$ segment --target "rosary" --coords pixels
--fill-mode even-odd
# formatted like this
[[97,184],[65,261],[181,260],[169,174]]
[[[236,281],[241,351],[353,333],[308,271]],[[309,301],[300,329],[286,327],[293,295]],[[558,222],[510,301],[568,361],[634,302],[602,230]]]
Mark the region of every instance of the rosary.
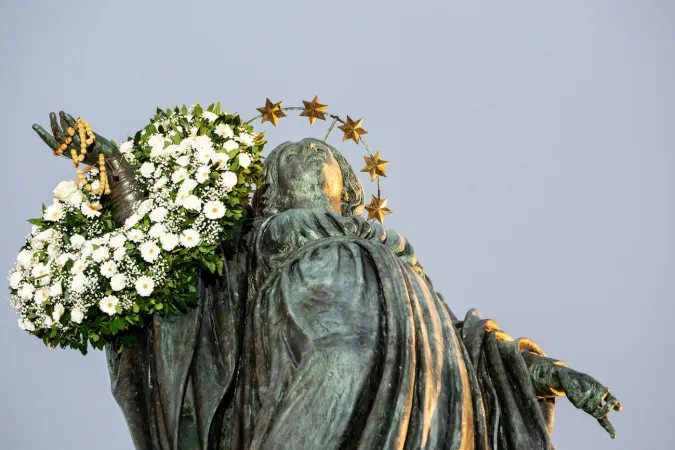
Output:
[[54,156],[61,156],[63,153],[73,141],[73,137],[76,132],[75,127],[79,135],[80,143],[80,152],[79,156],[76,149],[71,149],[71,155],[79,182],[87,191],[91,191],[94,195],[110,194],[110,189],[107,178],[104,155],[99,153],[99,166],[100,186],[92,191],[92,187],[86,179],[83,172],[79,167],[79,163],[84,161],[87,151],[87,147],[93,145],[95,140],[95,136],[88,122],[78,118],[75,123],[74,127],[69,127],[66,131],[67,136],[63,143],[54,150]]

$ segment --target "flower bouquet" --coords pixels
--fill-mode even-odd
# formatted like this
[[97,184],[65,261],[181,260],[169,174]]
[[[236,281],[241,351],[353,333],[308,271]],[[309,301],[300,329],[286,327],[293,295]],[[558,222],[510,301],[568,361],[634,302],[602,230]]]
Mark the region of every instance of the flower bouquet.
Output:
[[[19,314],[19,326],[51,347],[72,347],[86,354],[89,344],[99,349],[112,340],[118,349],[128,347],[133,339],[125,330],[143,326],[147,317],[155,314],[174,315],[196,305],[198,300],[196,285],[200,269],[222,274],[225,257],[218,252],[219,243],[230,237],[235,227],[245,219],[249,196],[262,171],[260,155],[265,142],[235,114],[222,113],[218,104],[204,109],[200,106],[158,110],[151,123],[126,142],[120,144],[110,159],[112,171],[103,164],[79,175],[78,181],[64,181],[55,188],[53,205],[43,206],[43,217],[29,220],[34,226],[10,273],[11,304]],[[100,183],[109,188],[107,196]]]

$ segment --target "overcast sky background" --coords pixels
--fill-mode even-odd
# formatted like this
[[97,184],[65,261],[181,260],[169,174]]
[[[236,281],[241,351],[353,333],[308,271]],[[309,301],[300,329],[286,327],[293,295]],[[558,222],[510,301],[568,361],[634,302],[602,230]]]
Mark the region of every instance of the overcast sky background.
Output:
[[[310,1],[259,2],[3,1],[0,7],[0,129],[4,159],[1,166],[2,230],[0,269],[7,274],[30,226],[23,220],[40,215],[40,202],[51,202],[51,189],[62,179],[75,177],[71,164],[56,159],[30,128],[36,122],[48,127],[48,112],[62,109],[89,120],[95,131],[118,142],[144,126],[156,107],[222,101],[224,107],[251,118],[267,97],[293,107],[318,95],[331,112],[363,119],[369,145],[391,163],[382,189],[393,212],[386,222],[408,237],[427,271],[458,317],[474,306],[512,335],[532,337],[547,353],[607,384],[624,405],[624,411],[611,416],[619,437],[613,442],[594,419],[560,399],[553,438],[558,449],[647,449],[671,447],[674,367],[670,330],[675,290],[673,183],[675,127],[675,4],[671,1],[548,1],[487,2],[449,1],[326,2]],[[112,397],[103,352],[83,356],[74,351],[47,350],[40,341],[18,330],[13,310],[6,301],[0,307],[0,447],[8,449],[132,449],[126,426]],[[322,138],[328,124],[289,116],[275,129],[265,123],[270,151],[276,144],[309,136]],[[351,142],[341,143],[338,129],[329,140],[360,170],[364,150]],[[369,194],[375,187],[362,177]]]

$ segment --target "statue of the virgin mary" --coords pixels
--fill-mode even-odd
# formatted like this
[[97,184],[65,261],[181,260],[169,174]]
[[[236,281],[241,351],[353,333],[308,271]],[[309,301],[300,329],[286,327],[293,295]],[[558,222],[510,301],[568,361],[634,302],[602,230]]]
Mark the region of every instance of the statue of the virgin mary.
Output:
[[255,195],[251,217],[221,249],[229,262],[222,278],[204,274],[199,281],[200,306],[179,316],[153,319],[146,329],[137,331],[134,346],[121,352],[107,348],[113,395],[122,409],[137,449],[187,450],[192,449],[549,449],[556,396],[566,395],[575,406],[594,416],[611,435],[615,433],[606,415],[621,405],[599,382],[549,357],[529,339],[513,339],[473,309],[459,320],[425,274],[410,243],[399,232],[361,218],[365,193],[352,168],[336,149],[317,139],[280,144],[266,159],[262,185]]

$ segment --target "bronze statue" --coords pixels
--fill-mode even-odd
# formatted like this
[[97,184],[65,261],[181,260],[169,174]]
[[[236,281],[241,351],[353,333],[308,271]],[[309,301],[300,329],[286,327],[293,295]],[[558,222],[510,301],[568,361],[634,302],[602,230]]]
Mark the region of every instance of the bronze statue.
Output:
[[[424,272],[410,243],[395,230],[362,219],[364,190],[350,165],[336,149],[317,139],[281,144],[266,158],[262,185],[254,197],[250,216],[231,241],[220,245],[229,262],[223,277],[201,276],[199,307],[176,317],[154,318],[146,329],[136,331],[134,348],[118,351],[107,348],[113,393],[124,414],[137,449],[339,449],[468,448],[549,449],[556,397],[566,395],[573,405],[592,415],[613,438],[615,433],[606,415],[612,410],[620,410],[620,403],[596,380],[548,357],[529,339],[514,339],[473,309],[460,321]],[[111,186],[120,198],[130,197],[128,184],[113,179]],[[49,146],[53,138],[37,125],[35,129]],[[55,135],[61,132],[53,114],[52,127]],[[65,126],[73,118],[61,113]]]

